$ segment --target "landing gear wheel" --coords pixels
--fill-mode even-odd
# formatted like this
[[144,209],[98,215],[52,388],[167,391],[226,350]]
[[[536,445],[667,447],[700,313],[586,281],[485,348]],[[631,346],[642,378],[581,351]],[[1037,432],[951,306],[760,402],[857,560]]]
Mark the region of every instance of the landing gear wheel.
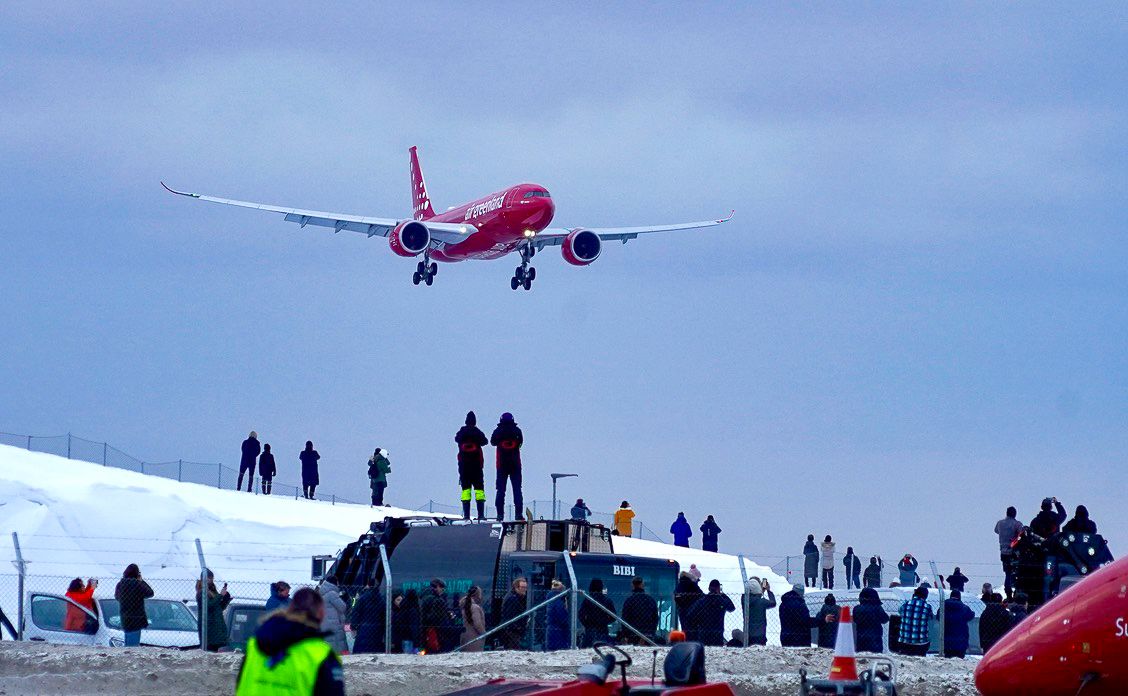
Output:
[[517,279],[518,283],[523,282],[525,275],[525,271],[524,267],[516,267],[514,277]]
[[432,262],[428,270],[428,274],[433,277],[437,274],[438,267],[436,262]]
[[535,280],[536,276],[536,271],[534,267],[530,267],[526,274],[526,278],[530,281]]
[[415,285],[419,285],[422,279],[421,273],[417,272],[416,271],[413,275],[413,284]]
[[421,276],[426,273],[426,267],[423,261],[417,262],[417,267],[416,272]]
[[518,278],[514,277],[512,278],[511,279],[511,288],[512,290],[516,290],[519,284]]
[[531,290],[532,282],[532,277],[526,277],[523,282],[523,286],[526,291]]
[[431,286],[433,283],[434,279],[434,275],[430,274],[428,274],[424,276],[424,281],[427,286]]

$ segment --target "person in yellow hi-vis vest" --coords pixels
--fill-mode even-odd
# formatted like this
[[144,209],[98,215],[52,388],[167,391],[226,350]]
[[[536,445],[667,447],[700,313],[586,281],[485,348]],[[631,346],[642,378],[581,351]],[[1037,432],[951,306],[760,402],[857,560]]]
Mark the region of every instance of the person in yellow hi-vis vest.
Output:
[[303,696],[341,696],[345,695],[343,668],[339,657],[325,640],[320,625],[325,613],[324,601],[319,593],[309,588],[302,588],[295,593],[287,607],[269,616],[247,643],[246,652],[237,680],[236,696],[282,695]]
[[615,512],[614,517],[614,522],[615,530],[619,536],[624,536],[628,537],[632,536],[632,521],[635,515],[628,502],[625,499],[621,504],[620,509]]

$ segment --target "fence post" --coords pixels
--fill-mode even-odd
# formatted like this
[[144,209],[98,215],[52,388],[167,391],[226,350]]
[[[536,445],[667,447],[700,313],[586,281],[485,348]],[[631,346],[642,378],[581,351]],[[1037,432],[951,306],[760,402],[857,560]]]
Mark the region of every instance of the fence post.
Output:
[[31,452],[31,447],[32,437],[33,436],[29,435],[27,437],[27,445],[26,449]]
[[942,579],[937,569],[935,561],[929,561],[938,594],[938,610],[937,615],[938,619],[939,649],[940,656],[943,657],[945,649],[945,618],[944,603],[945,599]]
[[12,536],[15,551],[16,559],[13,563],[16,568],[18,573],[17,588],[19,597],[17,607],[17,640],[22,641],[23,637],[25,619],[24,615],[25,595],[24,597],[26,569],[26,563],[23,558],[17,533],[13,531]]
[[381,544],[379,548],[380,554],[380,559],[383,571],[385,602],[385,654],[390,654],[393,652],[392,639],[392,622],[393,612],[391,572],[385,545]]
[[103,445],[103,466],[107,466],[107,456],[108,444],[104,442]]
[[222,488],[222,464],[217,464],[217,488]]
[[429,499],[428,504],[428,510],[429,514],[434,512],[433,507],[434,501]]
[[789,554],[786,558],[785,572],[786,572],[785,578],[786,577],[790,583],[791,582],[791,578],[790,561],[791,557]]
[[71,460],[72,450],[72,437],[70,432],[68,432],[67,437],[67,458]]
[[749,641],[750,618],[749,611],[750,596],[748,591],[749,583],[744,557],[742,554],[737,556],[742,577],[742,586],[743,590],[742,595],[743,621],[743,647],[747,648]]
[[577,646],[578,610],[578,594],[577,581],[569,553],[563,554],[568,573],[571,590],[569,600],[570,628],[570,648],[574,650]]
[[197,549],[200,567],[200,579],[201,587],[198,597],[199,599],[197,608],[200,643],[200,650],[207,651],[207,639],[208,635],[207,626],[207,606],[208,602],[207,569],[200,539],[196,538],[195,543]]
[[179,460],[178,461],[178,479],[177,477],[178,482],[182,482],[182,472],[183,460],[181,459]]

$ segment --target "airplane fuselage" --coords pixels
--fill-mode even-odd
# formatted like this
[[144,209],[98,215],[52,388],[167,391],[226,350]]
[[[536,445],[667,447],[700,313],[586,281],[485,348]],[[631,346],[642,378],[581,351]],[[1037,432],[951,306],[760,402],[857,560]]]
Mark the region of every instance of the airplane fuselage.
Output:
[[436,261],[451,262],[473,259],[487,260],[500,258],[514,251],[527,239],[548,227],[553,218],[555,210],[554,204],[545,187],[531,183],[523,183],[456,207],[423,221],[462,224],[470,230],[465,240],[431,252],[431,258]]

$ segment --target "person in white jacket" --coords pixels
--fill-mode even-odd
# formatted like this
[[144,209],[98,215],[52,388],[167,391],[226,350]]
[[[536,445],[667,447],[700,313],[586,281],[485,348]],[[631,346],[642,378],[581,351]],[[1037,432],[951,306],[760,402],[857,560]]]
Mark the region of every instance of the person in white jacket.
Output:
[[330,633],[324,638],[338,654],[345,654],[349,651],[344,628],[346,621],[347,608],[337,584],[338,580],[335,576],[331,575],[324,579],[318,589],[325,603],[325,614],[320,627],[322,631]]
[[823,589],[833,589],[834,583],[835,553],[835,548],[836,544],[832,540],[831,535],[827,535],[820,546],[821,553],[822,585]]

